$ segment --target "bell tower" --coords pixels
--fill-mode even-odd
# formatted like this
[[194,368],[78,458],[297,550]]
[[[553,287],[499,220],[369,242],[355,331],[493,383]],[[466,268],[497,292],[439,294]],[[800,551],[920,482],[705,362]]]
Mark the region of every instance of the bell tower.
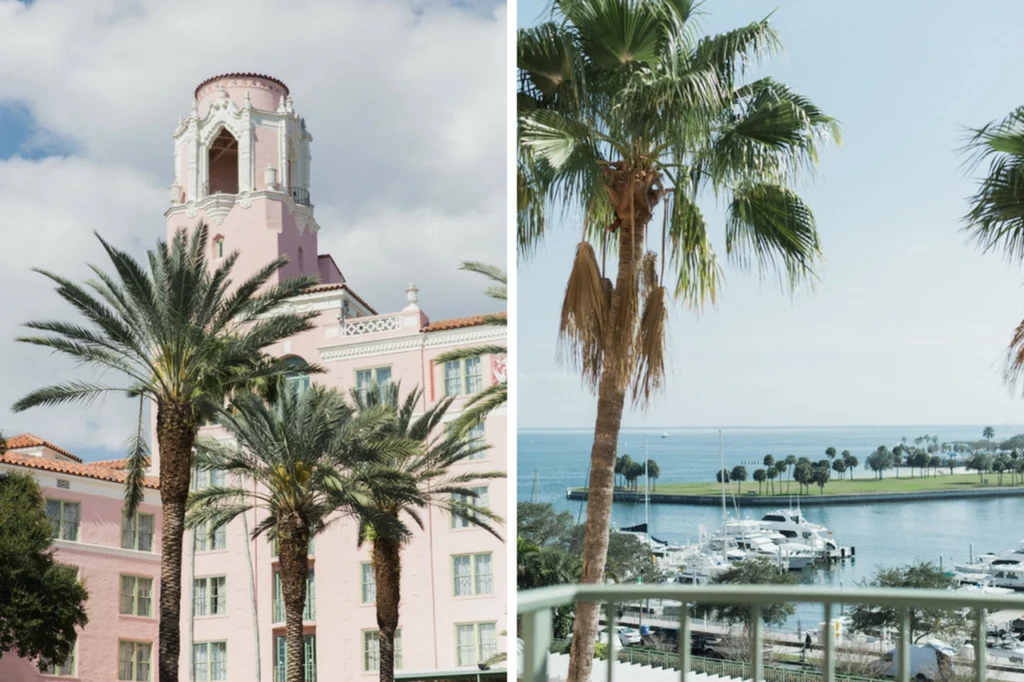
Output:
[[170,187],[170,206],[165,213],[169,238],[180,228],[192,229],[201,219],[208,224],[211,237],[211,263],[215,268],[221,258],[234,251],[241,251],[235,267],[236,280],[256,271],[278,256],[285,255],[290,263],[277,274],[280,280],[306,273],[320,276],[323,283],[343,283],[343,276],[329,257],[318,258],[317,226],[310,194],[310,143],[312,139],[302,118],[296,113],[288,87],[276,78],[252,73],[235,73],[212,77],[196,87],[189,117],[180,119],[174,134],[174,180]]

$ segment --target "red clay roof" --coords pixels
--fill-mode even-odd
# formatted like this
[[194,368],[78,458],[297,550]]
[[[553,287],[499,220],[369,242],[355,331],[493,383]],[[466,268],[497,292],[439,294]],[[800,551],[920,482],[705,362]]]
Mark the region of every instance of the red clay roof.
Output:
[[[98,466],[115,470],[122,470],[127,468],[128,460],[126,457],[121,459],[95,461],[89,462],[89,465]],[[151,458],[147,457],[145,459],[147,467],[151,466]]]
[[25,433],[6,440],[6,449],[13,450],[25,448],[41,447],[44,446],[58,453],[68,457],[79,463],[83,461],[80,457],[76,456],[65,450],[30,433]]
[[211,82],[224,78],[259,78],[273,82],[281,86],[285,90],[285,95],[289,95],[289,89],[285,83],[278,79],[273,77],[261,74],[245,72],[233,72],[214,76],[205,80],[196,87],[194,94],[197,98],[200,89]]
[[316,285],[305,290],[305,293],[318,293],[327,291],[340,290],[346,291],[357,301],[364,306],[374,315],[378,314],[376,310],[344,283],[334,283],[332,284],[326,284]]
[[[86,464],[45,459],[37,456],[29,455],[9,451],[0,457],[0,462],[40,470],[107,481],[124,484],[126,476],[124,472],[107,467],[90,463]],[[144,486],[153,489],[159,489],[158,477],[145,477]]]
[[423,327],[421,331],[426,333],[465,328],[484,325],[489,323],[488,318],[493,317],[506,318],[508,314],[503,312],[487,316],[473,316],[439,321],[431,323]]

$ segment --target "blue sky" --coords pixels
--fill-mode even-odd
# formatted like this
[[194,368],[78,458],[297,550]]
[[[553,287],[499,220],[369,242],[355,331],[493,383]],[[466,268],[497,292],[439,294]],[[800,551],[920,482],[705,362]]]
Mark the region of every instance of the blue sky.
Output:
[[[793,86],[843,123],[844,145],[823,154],[819,177],[800,191],[816,213],[825,256],[816,290],[788,297],[771,284],[727,266],[727,286],[719,306],[698,318],[677,305],[671,310],[668,388],[645,415],[628,411],[623,425],[721,426],[726,425],[994,424],[1023,422],[1024,404],[1001,384],[1002,353],[1015,325],[1024,317],[1024,268],[968,246],[958,224],[972,189],[957,153],[965,126],[979,126],[1024,104],[1018,67],[1024,54],[1018,28],[1024,21],[1024,3],[987,0],[970,6],[944,1],[825,3],[802,0],[710,0],[703,5],[705,33],[721,32],[775,12],[772,19],[787,51],[759,70]],[[561,296],[579,234],[573,223],[551,234],[541,252],[519,270],[519,427],[593,426],[596,401],[580,387],[578,378],[556,362],[556,335]],[[716,235],[715,250],[724,255],[721,209],[709,202],[704,207]],[[518,5],[519,25],[536,21],[545,4],[529,0]]]
[[382,312],[402,308],[410,279],[420,288],[420,303],[433,320],[495,311],[499,306],[483,294],[485,283],[479,276],[457,270],[463,260],[505,263],[506,25],[504,4],[497,0],[387,0],[370,3],[325,3],[312,0],[234,0],[212,3],[201,0],[37,0],[31,3],[0,0],[0,245],[8,257],[0,277],[0,430],[8,434],[32,432],[86,458],[121,456],[138,408],[130,401],[113,398],[93,407],[38,408],[15,416],[7,409],[18,398],[46,383],[89,375],[43,350],[13,342],[23,321],[74,317],[33,267],[45,267],[77,280],[89,276],[86,263],[105,263],[94,231],[138,255],[166,233],[167,186],[172,182],[172,134],[180,117],[188,115],[195,85],[213,75],[237,71],[267,73],[286,81],[314,139],[311,191],[319,224],[320,252],[332,254],[355,290]]

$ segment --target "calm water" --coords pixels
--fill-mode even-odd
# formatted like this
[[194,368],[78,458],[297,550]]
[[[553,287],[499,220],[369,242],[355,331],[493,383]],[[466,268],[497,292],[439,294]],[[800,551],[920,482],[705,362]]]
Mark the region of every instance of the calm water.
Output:
[[[827,570],[804,571],[801,577],[807,583],[852,585],[871,575],[877,566],[896,566],[921,558],[950,567],[953,561],[967,561],[971,544],[975,553],[1008,549],[1024,540],[1024,497],[986,500],[945,501],[803,508],[806,517],[831,529],[841,545],[856,547],[856,560]],[[905,427],[736,428],[723,430],[726,468],[760,461],[765,454],[807,456],[815,460],[822,458],[827,447],[833,446],[840,452],[847,449],[862,461],[880,445],[893,446],[905,435],[912,445],[914,437],[928,433],[938,436],[941,442],[979,439],[983,426]],[[585,485],[593,434],[584,431],[550,430],[518,432],[518,500],[552,502],[557,510],[567,510],[581,520],[585,517],[585,503],[566,500],[566,488]],[[649,443],[649,457],[659,463],[663,482],[712,481],[719,466],[718,430],[706,429],[668,429],[668,439],[660,436],[666,429],[623,429],[618,452],[642,460],[646,435]],[[699,525],[715,528],[721,521],[721,508],[670,505],[650,505],[651,534],[674,544],[697,540]],[[644,522],[644,504],[615,503],[612,523],[618,527]],[[1024,432],[1021,426],[995,427],[997,440]],[[759,518],[765,508],[743,508],[741,499],[740,516]],[[820,617],[802,607],[797,615],[805,625]],[[730,499],[730,514],[736,514]]]

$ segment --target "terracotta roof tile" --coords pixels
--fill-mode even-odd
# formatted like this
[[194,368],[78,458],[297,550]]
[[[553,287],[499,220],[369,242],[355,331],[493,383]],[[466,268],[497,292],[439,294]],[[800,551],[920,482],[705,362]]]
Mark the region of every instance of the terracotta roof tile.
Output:
[[346,291],[357,301],[364,306],[374,315],[378,314],[376,310],[350,288],[347,284],[341,283],[335,283],[333,284],[326,284],[316,285],[305,290],[305,293],[318,293],[327,291],[340,290]]
[[423,327],[421,331],[426,333],[449,330],[465,328],[484,325],[489,323],[488,318],[495,317],[507,319],[507,313],[502,312],[486,316],[474,316],[444,320],[437,322],[433,322]]
[[[128,460],[126,457],[121,459],[93,461],[88,463],[89,465],[98,466],[115,470],[124,470],[127,466]],[[147,457],[145,460],[147,467],[151,466],[151,458]]]
[[[50,471],[56,473],[78,476],[123,484],[126,476],[124,472],[105,466],[99,466],[95,464],[85,464],[45,459],[37,456],[27,455],[9,451],[0,457],[0,463],[4,463],[34,469]],[[158,478],[149,476],[145,479],[144,486],[153,489],[159,489]]]
[[44,446],[58,453],[68,457],[80,463],[84,460],[61,448],[30,433],[25,433],[6,440],[6,449],[13,450],[25,448],[40,447]]

